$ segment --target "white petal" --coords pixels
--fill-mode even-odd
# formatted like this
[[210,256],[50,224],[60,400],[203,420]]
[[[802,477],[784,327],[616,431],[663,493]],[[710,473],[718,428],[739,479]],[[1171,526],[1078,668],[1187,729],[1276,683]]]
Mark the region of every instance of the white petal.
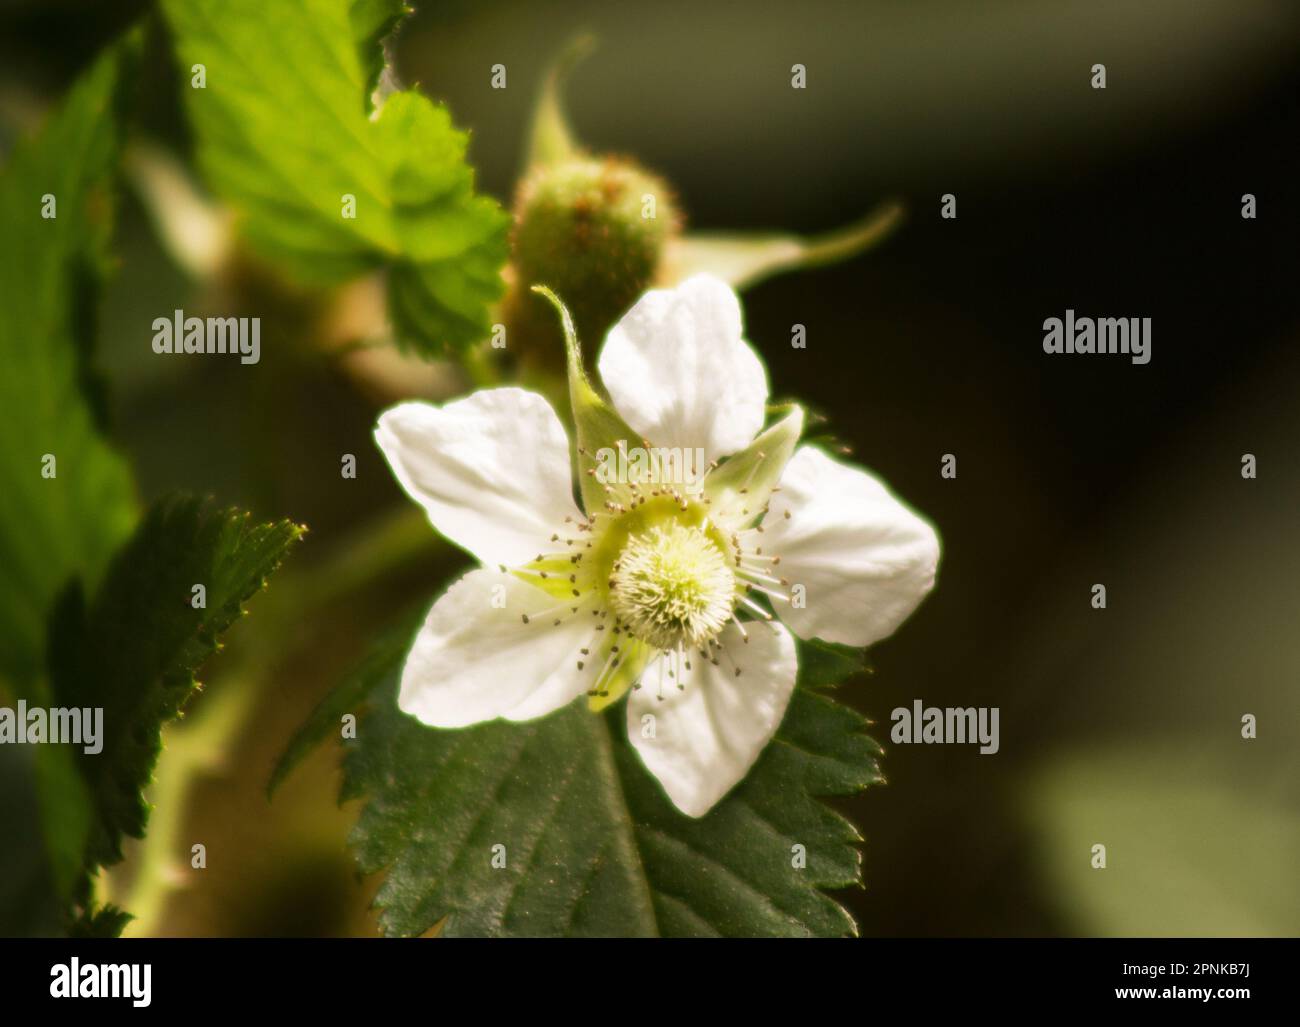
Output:
[[425,509],[436,530],[489,565],[515,565],[535,559],[542,545],[568,517],[580,518],[573,499],[569,445],[563,426],[544,397],[515,387],[480,391],[441,407],[419,402],[403,403],[381,414],[374,436],[403,489]]
[[[680,691],[668,671],[676,665],[664,657],[643,675],[641,688],[630,693],[627,712],[629,738],[647,768],[655,775],[676,807],[691,817],[702,817],[747,773],[778,728],[795,685],[797,666],[794,638],[778,622],[747,624],[749,641],[746,645],[734,623],[719,636],[725,650],[716,666],[694,652],[691,672],[682,674],[686,688]],[[653,724],[653,737],[648,737],[647,723]]]
[[881,482],[862,470],[836,461],[817,449],[802,446],[787,465],[758,537],[764,553],[781,557],[775,574],[804,589],[804,608],[778,601],[772,607],[797,635],[855,646],[866,646],[890,635],[933,587],[939,555],[939,543],[933,528],[895,499]]
[[568,703],[586,689],[591,670],[577,671],[578,649],[589,643],[592,619],[584,607],[576,615],[558,599],[508,573],[480,568],[464,576],[435,603],[415,639],[403,669],[398,707],[432,727],[460,727],[504,716],[518,720],[544,715]]
[[742,337],[740,305],[735,294],[721,279],[698,274],[671,290],[649,290],[609,332],[599,360],[599,374],[614,404],[629,426],[656,446],[704,449],[706,461],[728,455],[745,447],[763,426],[768,389],[765,370],[757,355]]

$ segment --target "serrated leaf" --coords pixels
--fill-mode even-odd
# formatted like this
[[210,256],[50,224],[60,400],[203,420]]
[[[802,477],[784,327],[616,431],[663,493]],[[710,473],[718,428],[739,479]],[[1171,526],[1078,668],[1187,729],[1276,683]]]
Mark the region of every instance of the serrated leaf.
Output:
[[[677,812],[626,741],[622,707],[595,716],[577,702],[546,718],[522,724],[499,721],[457,731],[429,729],[399,711],[394,698],[404,649],[389,650],[389,665],[355,741],[346,744],[344,799],[367,799],[352,839],[363,871],[387,873],[375,901],[388,934],[418,935],[435,928],[443,935],[544,936],[772,936],[839,935],[855,932],[853,921],[823,890],[860,884],[859,833],[820,801],[818,797],[851,794],[879,780],[877,744],[864,734],[862,716],[802,686],[797,690],[778,733],[745,780],[708,815],[696,820]],[[806,868],[796,868],[796,845],[806,853]]]
[[868,670],[863,650],[841,644],[828,642],[818,639],[797,639],[800,683],[809,688],[827,688],[836,686],[854,675]]
[[69,936],[75,938],[118,938],[127,924],[133,919],[131,915],[111,903],[99,908],[88,908],[82,911],[69,927]]
[[[162,723],[177,716],[196,688],[195,671],[218,646],[218,636],[242,615],[244,603],[260,589],[303,530],[289,522],[253,524],[247,514],[209,509],[193,498],[163,500],[151,507],[129,542],[114,558],[103,583],[89,606],[77,585],[67,590],[57,606],[49,635],[52,705],[104,710],[99,754],[79,753],[78,760],[90,794],[92,818],[87,857],[89,866],[110,864],[120,859],[122,836],[142,837],[149,811],[143,795],[159,751]],[[205,586],[205,607],[193,607],[194,585]]]
[[[126,69],[137,49],[134,35],[111,49],[80,79],[60,109],[37,138],[15,152],[0,178],[0,235],[5,245],[0,267],[0,408],[4,429],[0,436],[0,563],[7,585],[0,593],[0,678],[7,678],[20,695],[32,695],[41,671],[47,613],[59,590],[76,573],[96,581],[117,545],[128,535],[136,513],[133,485],[125,462],[101,437],[102,398],[92,359],[97,288],[108,262],[107,245],[112,225],[114,179]],[[46,196],[53,197],[53,218],[42,217]],[[45,455],[53,457],[53,477],[43,477]]]
[[[466,135],[455,130],[446,111],[413,91],[392,94],[372,119],[369,100],[380,64],[378,39],[396,23],[400,6],[381,0],[167,0],[163,7],[175,36],[189,113],[197,135],[199,162],[211,184],[243,214],[243,231],[256,248],[297,280],[328,285],[376,268],[390,268],[390,314],[399,342],[427,356],[462,348],[486,336],[490,328],[489,307],[502,294],[508,218],[495,202],[475,194],[473,171],[465,160]],[[190,88],[190,69],[198,63],[205,67],[206,88]],[[344,196],[355,197],[355,217],[344,217]]]

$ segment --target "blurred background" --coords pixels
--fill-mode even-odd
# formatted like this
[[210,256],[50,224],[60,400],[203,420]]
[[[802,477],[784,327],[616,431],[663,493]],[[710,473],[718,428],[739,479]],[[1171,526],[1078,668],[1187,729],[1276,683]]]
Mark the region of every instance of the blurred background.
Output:
[[[766,358],[774,391],[819,407],[859,460],[938,526],[944,545],[937,590],[895,636],[872,651],[873,671],[840,694],[876,721],[888,784],[843,805],[863,833],[866,890],[843,895],[865,935],[1300,934],[1300,315],[1296,287],[1300,10],[1291,0],[800,2],[422,3],[393,45],[399,78],[446,102],[470,141],[481,187],[509,203],[523,162],[526,130],[544,67],[582,29],[599,41],[565,89],[573,129],[594,150],[631,154],[673,184],[690,228],[823,231],[857,218],[887,196],[905,200],[908,220],[880,248],[840,265],[771,278],[744,295],[748,337]],[[373,880],[358,879],[344,840],[356,810],[337,807],[337,751],[327,748],[296,770],[268,805],[264,787],[289,735],[382,626],[465,561],[423,540],[369,435],[387,397],[383,381],[322,342],[336,327],[253,264],[232,269],[217,286],[265,321],[257,376],[223,362],[154,360],[148,325],[159,312],[199,305],[199,282],[161,240],[138,193],[127,193],[116,240],[121,266],[105,297],[100,346],[119,444],[131,455],[146,500],[178,486],[311,526],[282,599],[274,586],[206,671],[210,686],[164,755],[196,791],[158,797],[153,833],[208,847],[208,871],[147,901],[150,929],[175,935],[370,934]],[[5,146],[63,92],[109,38],[150,10],[146,2],[0,2],[0,136]],[[1152,318],[1153,360],[1043,355],[1041,322],[1069,308],[1082,315]],[[1001,750],[889,744],[890,710],[912,704],[1000,707]],[[189,142],[163,33],[153,33],[140,138],[185,161]],[[387,518],[417,540],[387,555],[358,554],[354,540]],[[376,587],[348,588],[350,566],[372,556],[389,566]],[[464,387],[449,370],[432,370],[420,389],[439,396]],[[255,636],[258,612],[280,603],[276,645]],[[341,452],[358,455],[358,480],[339,478]],[[130,903],[135,854],[113,889]],[[956,194],[958,219],[939,218],[941,194]],[[508,89],[489,88],[491,65],[507,65]],[[311,618],[294,618],[293,596],[312,595]],[[791,324],[807,326],[807,350],[789,347]],[[807,66],[807,89],[790,89],[791,64]],[[1108,609],[1090,607],[1092,584],[1107,585]],[[1107,89],[1090,88],[1092,64],[1107,65]],[[1242,454],[1258,457],[1258,479],[1242,480]],[[957,456],[956,480],[939,477],[942,454]],[[1108,869],[1090,869],[1095,843],[1107,845]],[[1240,217],[1245,192],[1257,196],[1258,218]],[[1245,713],[1258,718],[1258,738],[1241,739]]]

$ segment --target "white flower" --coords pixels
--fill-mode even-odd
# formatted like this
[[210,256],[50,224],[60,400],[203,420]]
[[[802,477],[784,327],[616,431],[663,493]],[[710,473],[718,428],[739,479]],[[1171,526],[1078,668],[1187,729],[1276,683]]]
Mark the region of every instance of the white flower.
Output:
[[[797,677],[795,634],[857,647],[889,636],[933,585],[940,547],[932,527],[900,504],[877,479],[810,446],[796,447],[804,416],[797,406],[761,434],[768,392],[764,367],[744,338],[737,296],[718,279],[699,275],[672,289],[647,292],[609,333],[598,366],[616,414],[588,384],[571,344],[570,376],[579,436],[578,477],[586,513],[575,503],[569,439],[547,400],[518,388],[488,389],[440,407],[411,401],[381,415],[375,437],[402,486],[426,511],[435,528],[481,561],[433,605],[405,660],[398,705],[429,726],[459,727],[501,717],[517,721],[543,716],[586,694],[597,711],[630,691],[626,706],[629,740],[680,811],[701,817],[746,774],[782,720]],[[686,459],[676,464],[627,460],[629,481],[610,477],[609,446]],[[701,482],[687,473],[702,450]]]

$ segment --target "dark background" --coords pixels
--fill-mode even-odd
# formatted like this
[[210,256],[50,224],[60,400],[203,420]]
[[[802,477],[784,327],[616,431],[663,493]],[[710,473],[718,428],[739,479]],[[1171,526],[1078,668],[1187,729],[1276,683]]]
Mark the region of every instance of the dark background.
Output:
[[[1300,934],[1300,632],[1300,579],[1296,255],[1300,8],[1286,1],[1134,2],[697,3],[425,3],[395,44],[400,77],[450,105],[488,192],[510,200],[541,68],[582,28],[594,31],[600,46],[573,74],[566,93],[574,129],[593,150],[632,154],[673,183],[692,228],[830,230],[894,195],[907,201],[908,222],[881,248],[841,265],[774,278],[744,295],[748,335],[767,361],[774,390],[819,407],[859,459],[937,526],[944,545],[937,590],[895,637],[872,650],[875,673],[842,693],[876,720],[889,782],[846,805],[864,835],[866,891],[845,896],[866,934]],[[103,349],[121,435],[148,495],[181,485],[312,525],[307,561],[403,501],[367,441],[377,404],[330,362],[264,348],[258,393],[221,368],[160,370],[138,355],[142,312],[182,305],[192,286],[159,248],[138,205],[129,201],[118,240],[124,263],[105,314]],[[268,810],[261,789],[283,739],[405,592],[416,596],[443,567],[433,561],[399,575],[391,595],[339,606],[332,629],[277,668],[234,757],[203,781],[193,828],[232,858],[170,904],[165,929],[177,933],[337,933],[369,929],[362,911],[374,883],[355,881],[341,841],[351,814],[332,812],[334,755],[312,761]],[[148,4],[9,3],[0,5],[0,121],[52,101],[106,40]],[[999,706],[1002,751],[888,744],[889,712],[918,698],[937,706]],[[1145,367],[1120,356],[1044,356],[1041,323],[1070,307],[1080,315],[1152,318],[1153,358]],[[183,154],[186,142],[162,46],[145,94],[147,132]],[[365,490],[338,484],[337,452],[357,451]],[[958,220],[939,219],[941,193],[957,195]],[[1090,870],[1090,847],[1107,844],[1109,868]],[[808,89],[789,88],[792,63],[808,66]],[[792,323],[808,326],[808,349],[789,348]],[[1241,479],[1241,454],[1257,455],[1259,479]],[[488,88],[494,63],[508,66],[508,89]],[[939,478],[943,453],[957,455],[957,480]],[[1242,714],[1258,717],[1258,739],[1240,739]],[[1107,585],[1108,609],[1090,608],[1092,584]],[[1258,197],[1258,219],[1240,218],[1244,192]],[[1107,65],[1107,89],[1090,88],[1092,64]]]

